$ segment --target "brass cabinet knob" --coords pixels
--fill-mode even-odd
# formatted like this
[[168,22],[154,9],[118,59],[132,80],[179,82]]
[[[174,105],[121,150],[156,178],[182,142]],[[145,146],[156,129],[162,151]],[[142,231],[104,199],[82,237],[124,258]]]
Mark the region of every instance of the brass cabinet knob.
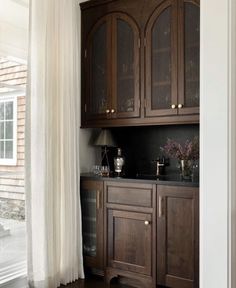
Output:
[[150,224],[149,221],[145,220],[147,221],[144,221],[144,223],[146,226]]
[[115,113],[115,109],[111,109],[111,112],[112,114]]
[[175,109],[176,107],[175,103],[174,105],[173,103],[171,106],[172,109]]
[[106,114],[109,114],[110,112],[110,110],[108,108],[106,111]]
[[178,104],[178,108],[181,108],[179,109],[183,108],[183,104]]

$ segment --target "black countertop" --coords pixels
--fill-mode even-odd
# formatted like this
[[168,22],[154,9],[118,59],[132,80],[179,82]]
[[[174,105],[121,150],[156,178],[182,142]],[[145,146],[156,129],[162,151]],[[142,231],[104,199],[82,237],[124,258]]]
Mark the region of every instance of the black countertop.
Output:
[[128,176],[124,177],[104,177],[95,175],[91,173],[82,173],[80,178],[85,178],[93,180],[102,181],[106,181],[127,182],[133,182],[146,183],[162,185],[177,186],[195,187],[199,187],[199,183],[190,181],[181,180],[179,175],[175,175],[167,176],[169,175],[164,176],[160,176],[163,177],[158,179],[158,178],[154,176],[150,175],[138,175],[134,177],[133,176],[129,177]]

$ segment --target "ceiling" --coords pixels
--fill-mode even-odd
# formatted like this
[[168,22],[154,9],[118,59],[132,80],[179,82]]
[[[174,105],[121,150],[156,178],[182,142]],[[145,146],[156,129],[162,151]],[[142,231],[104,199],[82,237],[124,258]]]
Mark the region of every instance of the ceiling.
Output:
[[10,0],[20,5],[25,7],[29,7],[29,0]]
[[19,59],[26,59],[28,43],[28,33],[29,11],[29,0],[0,0],[0,71],[0,96],[17,91],[25,90],[26,81],[27,77],[27,70],[26,61]]
[[0,23],[4,22],[5,23],[15,26],[18,28],[20,27],[24,29],[28,29],[28,20],[29,10],[28,6],[29,2],[28,0],[0,0],[0,8],[1,6],[0,13]]
[[23,59],[27,59],[28,39],[29,14],[29,0],[0,0],[0,8],[1,6],[0,13],[0,56],[11,56]]

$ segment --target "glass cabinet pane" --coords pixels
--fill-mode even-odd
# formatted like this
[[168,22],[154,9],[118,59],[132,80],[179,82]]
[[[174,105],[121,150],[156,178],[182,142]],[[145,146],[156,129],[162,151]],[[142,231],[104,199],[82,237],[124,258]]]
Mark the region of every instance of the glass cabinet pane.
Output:
[[83,189],[81,196],[82,215],[83,247],[84,255],[89,256],[95,257],[96,255],[97,249],[96,245],[97,241],[96,237],[97,233],[97,225],[96,227],[97,221],[96,199],[96,195],[97,191],[95,190],[89,190]]
[[199,48],[200,40],[200,10],[198,6],[191,3],[186,2],[184,5],[184,52],[185,50],[184,59],[185,83],[184,82],[185,88],[185,107],[195,107],[199,106],[199,76],[200,58],[199,60],[200,52]]
[[97,30],[93,33],[92,37],[92,41],[91,62],[90,61],[91,66],[90,68],[91,74],[91,85],[90,87],[91,91],[89,109],[92,114],[103,114],[107,108],[107,100],[108,102],[107,93],[107,23],[105,22],[99,26]]
[[119,18],[117,21],[117,112],[133,112],[134,110],[134,50],[134,34],[131,26],[125,21]]
[[163,11],[157,19],[153,27],[152,32],[152,45],[151,49],[152,65],[152,89],[151,108],[152,110],[161,109],[169,109],[171,105],[171,42],[171,8],[169,7]]

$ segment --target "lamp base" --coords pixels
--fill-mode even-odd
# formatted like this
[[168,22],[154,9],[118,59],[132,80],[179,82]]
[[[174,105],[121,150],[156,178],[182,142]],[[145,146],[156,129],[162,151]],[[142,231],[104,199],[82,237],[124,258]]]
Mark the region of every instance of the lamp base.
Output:
[[101,175],[104,177],[109,177],[110,173],[110,168],[108,156],[108,151],[107,146],[104,146],[104,150],[102,154],[101,167]]

